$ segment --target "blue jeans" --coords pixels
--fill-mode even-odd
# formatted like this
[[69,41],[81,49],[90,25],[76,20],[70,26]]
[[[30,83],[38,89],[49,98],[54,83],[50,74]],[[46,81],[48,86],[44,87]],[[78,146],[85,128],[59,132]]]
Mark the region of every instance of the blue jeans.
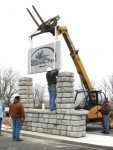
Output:
[[12,118],[12,139],[15,140],[20,138],[20,133],[22,126],[22,119],[20,118]]
[[105,132],[109,132],[109,115],[103,115],[103,127]]
[[56,105],[55,101],[56,97],[56,86],[50,86],[48,87],[49,95],[49,109],[52,110],[56,109]]

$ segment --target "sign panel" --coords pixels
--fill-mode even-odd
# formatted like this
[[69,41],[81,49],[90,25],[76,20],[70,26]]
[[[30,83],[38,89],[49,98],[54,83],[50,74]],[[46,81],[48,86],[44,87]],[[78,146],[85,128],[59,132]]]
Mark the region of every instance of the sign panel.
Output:
[[56,43],[56,47],[54,52],[54,43],[50,43],[46,45],[43,45],[43,46],[30,49],[28,53],[28,72],[29,74],[33,74],[37,73],[46,72],[48,67],[52,68],[53,69],[58,68],[56,69],[60,69],[61,64],[60,61],[61,63],[60,56],[60,41],[57,41]]

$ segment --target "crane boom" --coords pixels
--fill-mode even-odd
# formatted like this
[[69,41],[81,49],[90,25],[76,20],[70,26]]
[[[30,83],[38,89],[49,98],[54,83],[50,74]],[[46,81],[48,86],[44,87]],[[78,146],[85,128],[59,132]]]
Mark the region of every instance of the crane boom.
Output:
[[81,60],[78,53],[78,50],[76,50],[72,41],[69,35],[67,28],[65,26],[62,26],[58,27],[58,34],[62,34],[68,47],[69,48],[71,57],[76,67],[78,73],[83,84],[85,88],[85,89],[92,90],[93,88],[93,87],[86,72]]

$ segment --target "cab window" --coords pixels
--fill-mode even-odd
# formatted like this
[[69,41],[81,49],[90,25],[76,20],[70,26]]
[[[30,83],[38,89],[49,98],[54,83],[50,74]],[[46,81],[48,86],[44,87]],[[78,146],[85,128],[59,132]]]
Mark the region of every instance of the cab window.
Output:
[[98,104],[100,104],[101,106],[102,102],[102,101],[104,98],[105,97],[103,93],[99,92],[98,95]]

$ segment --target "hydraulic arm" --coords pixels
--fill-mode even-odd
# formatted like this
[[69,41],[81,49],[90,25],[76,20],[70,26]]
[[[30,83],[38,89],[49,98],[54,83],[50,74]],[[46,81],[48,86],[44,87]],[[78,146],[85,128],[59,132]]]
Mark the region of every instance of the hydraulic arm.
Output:
[[78,50],[76,50],[70,37],[67,29],[65,26],[61,26],[59,27],[58,28],[58,34],[62,34],[68,47],[70,51],[70,54],[75,65],[78,73],[83,84],[85,88],[85,89],[92,90],[93,88],[91,83],[86,72],[81,60],[78,53]]

